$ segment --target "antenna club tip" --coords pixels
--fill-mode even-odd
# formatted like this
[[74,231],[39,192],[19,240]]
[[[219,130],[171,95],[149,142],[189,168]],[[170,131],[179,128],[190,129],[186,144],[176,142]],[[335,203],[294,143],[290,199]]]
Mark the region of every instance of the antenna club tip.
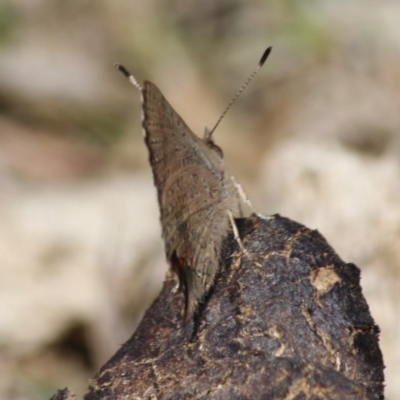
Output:
[[118,63],[115,63],[114,65],[116,69],[120,71],[122,73],[128,78],[131,76],[130,72],[122,65]]
[[264,52],[261,58],[259,63],[260,67],[263,65],[270,54],[273,48],[272,46],[269,46]]

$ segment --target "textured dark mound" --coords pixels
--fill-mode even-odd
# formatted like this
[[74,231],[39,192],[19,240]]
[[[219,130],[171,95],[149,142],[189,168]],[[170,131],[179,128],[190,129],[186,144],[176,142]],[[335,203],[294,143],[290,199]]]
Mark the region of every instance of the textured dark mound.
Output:
[[195,320],[185,324],[182,317],[183,295],[175,291],[176,277],[169,273],[161,293],[147,312],[136,332],[102,368],[92,381],[85,400],[115,399],[220,399],[383,399],[383,362],[378,343],[379,330],[371,316],[360,286],[360,271],[355,265],[344,263],[320,234],[288,219],[277,216],[267,219],[252,217],[238,221],[243,243],[251,257],[243,255],[232,237],[227,240],[225,252],[226,258],[212,292]]

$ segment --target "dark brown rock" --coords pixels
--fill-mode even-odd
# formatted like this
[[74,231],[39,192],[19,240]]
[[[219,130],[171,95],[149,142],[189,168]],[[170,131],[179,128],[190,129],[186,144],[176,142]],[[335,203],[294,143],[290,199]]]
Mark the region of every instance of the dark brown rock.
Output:
[[196,318],[185,323],[182,314],[184,297],[173,289],[177,286],[176,274],[169,273],[161,293],[146,313],[136,332],[102,368],[92,381],[84,400],[117,399],[369,399],[383,399],[383,359],[378,343],[379,330],[371,316],[360,286],[360,271],[355,265],[344,263],[320,234],[288,219],[277,216],[265,219],[255,216],[237,221],[244,246],[252,257],[244,256],[231,236],[225,242],[225,262],[217,276],[215,285]]
[[50,400],[76,400],[76,396],[71,393],[66,387],[65,389],[61,389],[57,391],[57,393],[52,396]]

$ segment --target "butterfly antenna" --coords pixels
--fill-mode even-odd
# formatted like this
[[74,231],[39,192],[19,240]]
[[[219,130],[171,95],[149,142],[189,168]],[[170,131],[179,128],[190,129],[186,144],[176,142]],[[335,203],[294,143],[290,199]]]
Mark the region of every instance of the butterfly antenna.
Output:
[[215,125],[211,131],[206,130],[206,140],[210,140],[213,133],[220,123],[228,111],[240,96],[244,90],[252,80],[261,68],[265,62],[272,50],[272,46],[269,46],[264,52],[256,68],[248,78],[232,99],[226,108],[223,112]]
[[115,66],[124,76],[128,78],[132,85],[134,86],[141,91],[143,90],[143,88],[138,82],[134,76],[123,66],[120,64],[116,63]]

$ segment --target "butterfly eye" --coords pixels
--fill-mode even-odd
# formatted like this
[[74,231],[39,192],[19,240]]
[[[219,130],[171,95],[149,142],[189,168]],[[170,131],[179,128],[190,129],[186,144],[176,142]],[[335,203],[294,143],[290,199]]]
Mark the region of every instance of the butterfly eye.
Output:
[[221,157],[219,158],[223,158],[223,152],[221,148],[214,143],[212,139],[208,139],[207,141],[206,139],[206,143],[209,148],[215,152]]

